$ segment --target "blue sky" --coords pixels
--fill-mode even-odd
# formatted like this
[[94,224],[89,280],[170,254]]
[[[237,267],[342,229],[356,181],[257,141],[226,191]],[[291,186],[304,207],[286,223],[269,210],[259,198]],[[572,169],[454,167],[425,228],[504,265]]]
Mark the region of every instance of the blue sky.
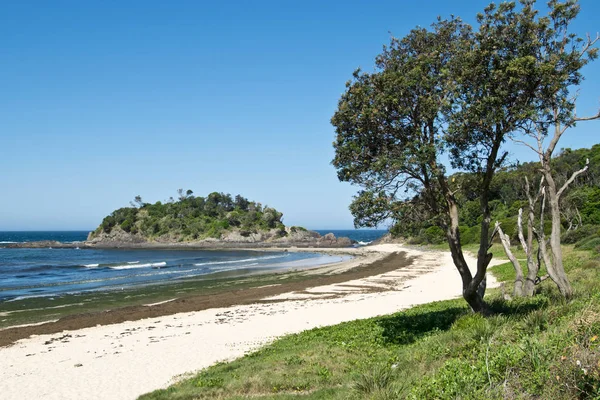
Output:
[[[285,224],[314,228],[352,228],[352,217],[347,208],[358,188],[339,182],[332,166],[334,130],[329,122],[345,83],[357,66],[368,69],[391,35],[402,36],[417,25],[428,26],[438,16],[458,15],[469,22],[489,1],[327,1],[264,1],[214,2],[192,1],[23,1],[0,4],[0,34],[3,54],[0,64],[0,169],[2,173],[0,204],[0,230],[92,229],[113,209],[124,206],[138,193],[149,203],[175,195],[178,188],[192,189],[198,196],[217,191],[243,195],[283,211]],[[585,69],[586,79],[581,90],[579,114],[592,114],[600,104],[600,61]],[[587,147],[598,142],[599,122],[590,122],[571,131],[563,138],[562,147]],[[600,2],[581,0],[582,12],[573,28],[580,34],[599,31]],[[528,150],[512,146],[513,159],[528,160],[533,157]]]

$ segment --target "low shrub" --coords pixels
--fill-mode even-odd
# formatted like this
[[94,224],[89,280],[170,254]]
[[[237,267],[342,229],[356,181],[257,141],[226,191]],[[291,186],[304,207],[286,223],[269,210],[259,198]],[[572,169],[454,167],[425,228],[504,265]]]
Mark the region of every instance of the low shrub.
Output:
[[563,234],[561,240],[563,244],[575,244],[581,241],[586,241],[594,237],[600,236],[600,226],[596,225],[583,225],[577,229],[568,231]]
[[576,244],[575,243],[575,248],[582,250],[597,250],[598,247],[600,247],[600,237],[595,237],[587,240],[581,241]]

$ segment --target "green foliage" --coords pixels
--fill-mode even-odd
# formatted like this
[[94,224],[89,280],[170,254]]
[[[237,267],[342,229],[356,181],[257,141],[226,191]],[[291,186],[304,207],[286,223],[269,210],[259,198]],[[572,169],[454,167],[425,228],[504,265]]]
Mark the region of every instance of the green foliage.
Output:
[[109,233],[117,227],[126,232],[139,235],[148,239],[163,237],[173,240],[185,241],[209,238],[217,238],[234,228],[250,233],[278,228],[283,230],[282,213],[271,207],[262,207],[261,203],[252,202],[237,194],[234,199],[228,194],[214,192],[205,197],[194,197],[192,190],[178,189],[178,201],[157,202],[153,204],[144,203],[138,195],[132,203],[137,206],[118,209],[105,218],[93,234]]
[[[463,307],[449,308],[444,307],[440,310],[439,304],[433,303],[418,309],[410,309],[398,315],[394,318],[382,318],[376,322],[383,328],[382,334],[382,338],[387,342],[398,344],[407,344],[412,343],[426,335],[438,332],[442,330],[447,330],[459,316],[464,315],[466,311]],[[423,312],[427,309],[430,312]]]
[[[565,232],[562,237],[564,244],[573,244],[600,235],[600,225],[595,221],[600,219],[600,188],[592,185],[600,184],[600,165],[590,165],[590,170],[573,184],[571,189],[561,201],[561,208],[572,213],[564,212],[562,222]],[[517,217],[519,208],[523,208],[525,220],[527,211],[527,198],[523,188],[524,176],[534,176],[539,167],[539,163],[522,163],[505,169],[493,177],[490,201],[492,221],[500,221],[503,229],[514,244],[518,244]],[[460,235],[463,244],[479,243],[481,216],[480,203],[478,199],[471,199],[474,195],[469,184],[471,173],[459,173],[450,177],[461,185],[457,195],[460,211]],[[553,168],[557,177],[557,184],[561,185],[584,163],[587,158],[600,160],[600,145],[594,145],[591,149],[565,150],[553,160]],[[411,243],[419,244],[423,243],[432,244],[438,243],[431,239],[431,232],[427,232],[430,226],[429,222],[425,220],[407,224],[405,219],[389,229],[393,235],[399,237],[410,237]],[[547,206],[544,224],[544,232],[549,236],[551,229],[551,222]],[[575,209],[580,213],[582,225],[567,232],[570,223],[578,223]],[[524,220],[524,235],[527,236],[527,226]]]
[[393,371],[389,366],[385,365],[383,366],[379,365],[359,376],[354,385],[354,389],[362,395],[365,396],[370,396],[388,392],[394,381]]
[[444,242],[445,238],[445,233],[440,227],[436,226],[432,226],[427,228],[423,231],[422,236],[425,239],[426,243],[433,244],[439,244]]
[[584,225],[574,230],[568,231],[563,234],[562,239],[562,243],[567,244],[574,244],[581,241],[585,241],[592,238],[600,236],[600,226],[596,225]]
[[600,249],[600,237],[594,237],[587,240],[579,241],[574,247],[583,250],[596,250]]
[[479,243],[481,231],[480,225],[476,225],[471,227],[463,226],[460,227],[461,240],[463,244],[470,244]]
[[[340,179],[361,186],[350,207],[356,226],[374,226],[390,219],[396,224],[392,231],[397,236],[410,237],[412,243],[437,243],[440,237],[429,227],[439,226],[445,229],[452,224],[454,199],[458,205],[459,221],[467,243],[483,240],[485,247],[488,236],[467,229],[481,224],[481,232],[487,233],[489,221],[500,220],[511,239],[517,240],[516,217],[519,208],[528,204],[523,188],[525,175],[534,183],[539,182],[539,165],[528,163],[508,169],[504,143],[509,137],[519,139],[529,136],[526,127],[573,121],[574,105],[568,89],[582,81],[581,69],[597,56],[597,50],[588,47],[585,40],[570,32],[570,25],[580,10],[576,2],[550,2],[548,15],[542,16],[534,7],[534,1],[525,0],[488,6],[477,15],[477,26],[466,25],[459,18],[439,19],[429,29],[417,27],[402,38],[394,38],[376,58],[374,71],[369,73],[356,70],[347,83],[331,121],[336,130],[334,166]],[[564,198],[563,209],[571,209],[571,216],[580,214],[584,224],[600,224],[600,166],[595,166],[584,180],[587,188],[575,187],[571,196]],[[588,159],[600,163],[600,145],[589,150],[565,150],[561,156],[550,162],[559,186]],[[442,156],[447,157],[458,173],[447,175]],[[546,114],[554,107],[561,110],[557,116]],[[564,224],[572,223],[566,213]]]

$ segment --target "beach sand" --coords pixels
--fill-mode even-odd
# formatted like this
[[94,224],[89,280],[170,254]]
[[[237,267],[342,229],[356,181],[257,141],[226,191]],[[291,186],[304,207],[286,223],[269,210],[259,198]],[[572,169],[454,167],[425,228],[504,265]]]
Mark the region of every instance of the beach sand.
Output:
[[[448,252],[426,251],[403,247],[397,244],[384,244],[356,249],[335,249],[336,254],[342,252],[358,256],[354,260],[319,268],[320,274],[302,283],[270,285],[237,293],[228,293],[212,302],[199,296],[197,302],[175,300],[135,308],[127,312],[78,317],[45,325],[0,331],[6,344],[32,333],[37,334],[0,348],[0,391],[2,399],[134,399],[143,393],[167,386],[183,376],[221,361],[237,358],[283,335],[321,326],[396,312],[414,305],[459,297],[461,293],[461,281]],[[488,275],[488,288],[498,285],[492,276]],[[470,265],[475,265],[473,257],[466,257]],[[493,259],[494,264],[504,262]]]

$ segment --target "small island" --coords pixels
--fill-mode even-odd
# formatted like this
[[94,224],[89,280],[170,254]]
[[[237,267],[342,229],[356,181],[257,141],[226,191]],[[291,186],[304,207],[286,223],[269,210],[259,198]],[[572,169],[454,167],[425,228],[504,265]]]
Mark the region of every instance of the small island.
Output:
[[229,194],[214,192],[205,197],[193,195],[193,191],[179,189],[177,200],[170,198],[167,202],[145,203],[139,195],[131,202],[130,207],[119,208],[106,216],[96,230],[90,233],[83,246],[109,248],[123,248],[196,247],[200,248],[269,247],[350,247],[353,243],[349,238],[337,238],[331,233],[321,236],[319,233],[295,226],[287,227],[282,222],[283,213],[275,209],[250,200],[240,195],[233,196]]

